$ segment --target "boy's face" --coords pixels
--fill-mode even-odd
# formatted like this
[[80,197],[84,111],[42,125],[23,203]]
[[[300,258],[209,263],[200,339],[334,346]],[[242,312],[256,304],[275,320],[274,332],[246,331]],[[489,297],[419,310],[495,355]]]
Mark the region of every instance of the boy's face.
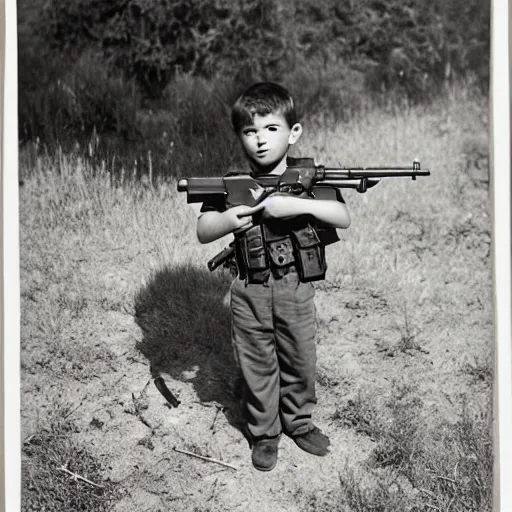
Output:
[[252,123],[243,127],[240,133],[240,137],[244,151],[250,160],[255,164],[257,168],[266,169],[270,167],[274,167],[281,162],[287,153],[289,145],[295,143],[299,138],[302,132],[302,126],[297,122],[293,127],[289,127],[284,115],[277,113],[265,115],[254,114]]

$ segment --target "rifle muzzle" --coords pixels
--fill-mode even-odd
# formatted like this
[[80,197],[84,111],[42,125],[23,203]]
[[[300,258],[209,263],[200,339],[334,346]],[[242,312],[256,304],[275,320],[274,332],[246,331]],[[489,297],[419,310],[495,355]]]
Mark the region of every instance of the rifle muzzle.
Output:
[[188,179],[180,179],[178,182],[177,190],[180,192],[184,192],[188,190]]

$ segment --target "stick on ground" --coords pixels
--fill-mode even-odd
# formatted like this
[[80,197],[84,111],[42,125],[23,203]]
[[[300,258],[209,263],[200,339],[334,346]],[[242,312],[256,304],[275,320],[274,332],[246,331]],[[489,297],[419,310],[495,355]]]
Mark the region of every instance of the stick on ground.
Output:
[[199,455],[192,452],[188,451],[175,447],[173,449],[177,452],[198,458],[205,461],[215,463],[230,468],[234,470],[238,470],[238,468],[237,467],[219,460]]
[[82,476],[78,474],[74,473],[65,467],[63,466],[59,468],[57,468],[57,469],[64,472],[68,474],[75,480],[81,480],[95,487],[100,488],[104,488],[104,486],[97,484]]

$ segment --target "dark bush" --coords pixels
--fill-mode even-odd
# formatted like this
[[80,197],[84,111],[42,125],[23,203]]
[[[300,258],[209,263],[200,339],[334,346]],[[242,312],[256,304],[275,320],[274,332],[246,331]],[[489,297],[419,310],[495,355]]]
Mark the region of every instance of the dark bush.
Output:
[[[19,84],[20,99],[19,114],[20,140],[27,140],[39,137],[46,142],[52,144],[63,143],[64,141],[83,142],[91,137],[91,133],[114,133],[125,138],[134,138],[135,116],[140,100],[137,90],[118,76],[114,76],[100,59],[89,52],[84,52],[70,68],[66,69],[52,57],[45,61],[48,65],[46,72],[38,69],[38,64],[42,62],[32,56],[24,56],[25,60],[20,60],[28,68],[21,74],[23,78]],[[30,79],[36,80],[36,74],[44,81],[39,87],[29,83]],[[30,66],[32,61],[35,65],[31,70]]]
[[109,63],[123,72],[126,78],[135,78],[149,97],[159,97],[167,85],[177,72],[209,77],[220,75],[251,75],[274,74],[283,68],[287,47],[280,7],[270,0],[248,0],[244,2],[195,0],[116,0],[108,3],[95,0],[81,0],[70,3],[66,0],[54,0],[46,9],[41,29],[56,50],[66,53],[79,51],[91,47],[100,52]]
[[297,59],[314,59],[324,67],[344,65],[363,73],[371,90],[380,91],[398,90],[414,99],[429,96],[450,78],[476,72],[482,85],[488,81],[490,13],[489,0],[458,0],[425,2],[421,0],[398,1],[364,0],[360,2],[329,0],[308,0],[295,4],[287,1],[249,0],[242,2],[219,0],[212,2],[205,0],[116,0],[107,3],[96,0],[81,0],[70,3],[65,0],[53,0],[46,9],[41,28],[54,48],[66,52],[75,52],[92,47],[130,78],[136,78],[146,93],[158,98],[177,71],[207,77],[221,76],[249,81],[259,78],[279,78],[297,66]]
[[229,168],[242,165],[243,159],[231,126],[230,115],[230,106],[237,92],[229,82],[218,79],[208,80],[181,74],[173,80],[165,90],[158,110],[145,110],[139,114],[139,125],[143,139],[150,142],[164,174],[179,175],[221,175]]
[[477,77],[480,85],[485,89],[488,85],[489,63],[490,3],[486,0],[459,0],[426,2],[422,0],[399,1],[363,0],[359,2],[328,0],[322,1],[306,0],[297,4],[296,19],[300,52],[306,55],[322,55],[325,62],[337,63],[341,62],[364,73],[369,90],[380,92],[398,92],[414,100],[431,99],[447,81],[474,73]]

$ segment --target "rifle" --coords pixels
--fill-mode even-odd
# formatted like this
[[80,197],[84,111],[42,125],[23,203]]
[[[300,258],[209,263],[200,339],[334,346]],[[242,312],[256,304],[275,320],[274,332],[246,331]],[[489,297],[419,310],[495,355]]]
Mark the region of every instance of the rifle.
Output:
[[284,191],[296,194],[311,190],[315,187],[351,188],[363,193],[379,183],[382,178],[393,177],[407,177],[415,180],[419,176],[427,176],[431,173],[427,170],[421,170],[419,160],[414,160],[412,167],[344,167],[338,168],[315,165],[314,160],[309,158],[298,159],[299,163],[287,167],[281,175],[266,174],[254,178],[247,174],[219,177],[191,178],[179,179],[177,188],[179,192],[187,192],[187,203],[205,202],[213,199],[217,196],[223,199],[232,206],[241,205],[254,206],[273,192]]
[[[412,167],[326,167],[322,165],[316,165],[313,158],[299,158],[280,175],[267,174],[258,176],[254,178],[247,174],[236,175],[221,177],[191,178],[179,179],[177,188],[179,192],[187,192],[187,203],[193,203],[209,201],[219,198],[232,206],[240,205],[255,206],[269,195],[275,192],[283,191],[298,195],[306,191],[310,191],[317,187],[351,188],[360,193],[364,193],[379,183],[382,178],[395,177],[403,177],[415,180],[419,176],[430,176],[430,170],[421,170],[420,161],[414,159]],[[231,244],[208,262],[208,268],[212,271],[233,256],[235,245]]]

